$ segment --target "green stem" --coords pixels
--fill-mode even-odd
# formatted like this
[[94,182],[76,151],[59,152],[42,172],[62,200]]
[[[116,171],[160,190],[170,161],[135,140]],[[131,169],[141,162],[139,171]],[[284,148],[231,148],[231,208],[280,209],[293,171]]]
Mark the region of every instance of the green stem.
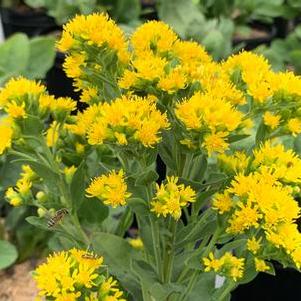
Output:
[[164,282],[166,283],[170,283],[171,281],[173,268],[174,258],[174,247],[176,235],[177,223],[172,217],[170,217],[169,224],[169,230],[172,236],[171,235],[171,239],[170,243],[165,250],[164,262]]
[[[156,267],[158,276],[161,281],[163,281],[163,275],[162,262],[161,253],[160,238],[160,234],[158,225],[158,221],[152,213],[149,217],[150,222],[152,239],[153,243],[153,250],[155,258]],[[150,204],[152,197],[152,186],[150,185],[149,184],[146,188],[147,201]]]
[[193,274],[190,279],[190,280],[186,289],[183,293],[183,294],[179,296],[178,301],[185,301],[189,295],[193,288],[200,272],[199,270],[195,270],[193,273]]
[[185,162],[183,170],[182,175],[183,178],[187,178],[188,180],[189,176],[190,169],[193,159],[193,153],[188,153],[190,154],[186,154],[185,158]]
[[223,301],[227,296],[235,287],[236,285],[234,281],[230,281],[225,287],[225,288],[221,294],[218,298],[217,301]]
[[205,257],[207,257],[212,250],[217,240],[220,233],[221,229],[218,227],[215,231],[211,239],[202,256]]
[[119,222],[118,226],[116,230],[116,235],[123,237],[128,227],[129,222],[132,216],[132,213],[129,207],[126,207],[126,208]]

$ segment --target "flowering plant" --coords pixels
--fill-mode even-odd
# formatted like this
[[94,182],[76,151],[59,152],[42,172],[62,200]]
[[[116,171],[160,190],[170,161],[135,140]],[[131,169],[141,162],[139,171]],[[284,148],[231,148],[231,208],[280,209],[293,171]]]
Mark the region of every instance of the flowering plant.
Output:
[[[86,109],[75,113],[76,104],[71,98],[53,98],[40,83],[21,78],[10,80],[0,92],[2,115],[0,126],[0,152],[13,154],[23,165],[23,170],[15,186],[7,189],[6,198],[14,206],[33,206],[37,208],[37,216],[28,217],[27,221],[41,228],[55,233],[50,245],[57,251],[72,249],[53,255],[45,265],[37,269],[36,276],[41,293],[48,300],[182,300],[226,300],[232,290],[241,284],[250,281],[260,272],[274,273],[273,262],[298,269],[301,265],[301,236],[297,223],[301,210],[296,199],[300,192],[301,160],[293,148],[301,131],[301,79],[290,72],[274,73],[263,57],[244,51],[220,63],[214,62],[201,46],[194,42],[182,41],[165,23],[153,21],[140,26],[128,40],[118,26],[104,14],[94,14],[87,16],[78,16],[66,24],[57,48],[68,54],[64,65],[67,75],[74,79],[75,86],[81,93],[81,101],[86,104]],[[118,293],[104,296],[102,286],[106,278],[96,271],[103,264],[100,256],[104,256],[104,264],[117,280],[124,293],[113,285]],[[166,170],[156,170],[158,157],[165,163]],[[220,276],[223,281],[216,281],[216,275]]]

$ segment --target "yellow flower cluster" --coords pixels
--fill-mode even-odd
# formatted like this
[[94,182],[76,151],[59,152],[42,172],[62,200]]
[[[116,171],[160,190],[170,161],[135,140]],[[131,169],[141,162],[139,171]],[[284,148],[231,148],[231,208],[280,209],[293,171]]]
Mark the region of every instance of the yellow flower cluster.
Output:
[[219,259],[215,258],[214,254],[211,252],[208,257],[209,258],[203,258],[203,263],[205,267],[205,272],[208,272],[213,271],[219,274],[220,275],[233,279],[235,281],[239,280],[243,276],[244,270],[244,263],[245,259],[243,258],[238,258],[233,255],[229,252],[227,252],[222,256]]
[[235,173],[235,174],[239,173],[243,173],[247,168],[249,163],[249,159],[247,155],[243,152],[241,151],[237,151],[232,155],[228,155],[224,153],[218,155],[217,159],[220,167],[222,171],[224,171],[227,173]]
[[[89,101],[91,97],[97,96],[97,88],[90,86],[90,80],[85,77],[84,70],[89,69],[92,73],[99,74],[102,69],[105,71],[108,58],[116,54],[116,66],[128,63],[129,59],[128,43],[123,32],[107,14],[101,13],[95,13],[87,16],[81,15],[77,16],[64,25],[62,36],[57,45],[59,50],[68,54],[63,66],[66,72],[67,76],[74,79],[76,87],[83,90],[82,101]],[[102,61],[103,58],[98,55],[100,51],[106,56],[106,60]],[[92,89],[93,93],[91,94]]]
[[174,219],[178,220],[181,216],[181,212],[182,208],[186,206],[190,203],[196,202],[196,194],[194,190],[190,186],[186,186],[186,187],[182,184],[177,184],[179,179],[173,176],[171,177],[167,177],[167,183],[160,185],[156,184],[156,194],[151,203],[151,207],[152,205],[151,211],[155,213],[158,216],[163,215],[165,218],[169,213]]
[[[300,183],[300,170],[301,159],[296,156],[291,150],[285,151],[283,145],[272,146],[270,142],[266,142],[262,147],[254,151],[254,158],[251,167],[256,170],[248,175],[238,174],[232,182],[230,187],[222,193],[215,195],[213,202],[213,208],[217,210],[220,214],[228,213],[228,227],[226,231],[235,235],[242,233],[249,234],[255,229],[260,235],[257,239],[254,237],[250,237],[247,244],[248,250],[256,255],[261,248],[260,243],[264,237],[265,244],[270,244],[279,251],[284,250],[292,262],[299,268],[301,264],[300,247],[301,249],[301,234],[298,229],[296,222],[300,215],[301,211],[297,201],[294,199],[292,185]],[[258,269],[264,270],[263,262],[257,261]]]
[[112,143],[121,145],[125,145],[137,142],[146,147],[152,147],[160,141],[160,133],[163,129],[167,129],[169,125],[166,114],[156,109],[155,103],[146,98],[130,96],[124,96],[121,98],[117,99],[111,103],[107,103],[90,106],[84,113],[80,113],[76,119],[76,124],[66,125],[73,134],[84,135],[87,133],[88,143],[92,145],[100,145],[104,143]]
[[22,165],[22,171],[20,175],[21,176],[17,182],[15,187],[9,187],[6,192],[5,195],[6,198],[12,206],[19,206],[24,204],[28,201],[29,201],[32,196],[31,192],[31,188],[34,180],[35,181],[38,177],[37,176],[30,167],[29,165]]
[[46,263],[44,263],[37,267],[34,273],[34,278],[37,284],[39,291],[39,296],[49,298],[55,301],[64,301],[62,300],[75,301],[81,299],[85,300],[124,301],[123,292],[119,290],[117,281],[111,277],[107,278],[102,274],[100,270],[103,265],[103,257],[99,257],[94,254],[88,253],[86,251],[75,249],[70,249],[72,250],[59,252],[49,256]]
[[202,93],[196,92],[192,97],[181,102],[176,105],[175,113],[177,118],[181,121],[187,130],[189,139],[194,146],[198,147],[203,146],[209,153],[216,152],[223,153],[228,147],[227,136],[228,138],[230,132],[237,130],[242,125],[242,113],[235,108],[231,103],[222,98],[217,98],[210,93]]
[[0,118],[0,155],[2,155],[6,149],[11,147],[12,139],[13,135],[12,122],[9,118],[5,117],[7,118]]
[[267,168],[270,172],[275,178],[287,183],[301,183],[301,159],[290,149],[286,151],[282,144],[274,145],[269,141],[268,141],[258,149],[254,151],[254,159],[252,163],[252,167],[259,170]]
[[131,38],[131,43],[133,50],[131,63],[129,67],[124,73],[119,82],[120,87],[126,89],[142,90],[147,87],[151,86],[158,90],[172,94],[179,90],[184,89],[194,80],[197,69],[207,63],[211,62],[211,59],[202,46],[194,42],[188,41],[180,41],[176,35],[167,24],[157,21],[150,21],[139,27],[133,34]]
[[111,206],[114,208],[118,206],[122,206],[126,205],[126,200],[132,195],[127,190],[127,185],[125,181],[125,178],[123,170],[116,172],[113,170],[107,175],[103,175],[99,177],[94,178],[90,185],[86,190],[87,194],[87,197],[95,197],[103,201],[104,204]]

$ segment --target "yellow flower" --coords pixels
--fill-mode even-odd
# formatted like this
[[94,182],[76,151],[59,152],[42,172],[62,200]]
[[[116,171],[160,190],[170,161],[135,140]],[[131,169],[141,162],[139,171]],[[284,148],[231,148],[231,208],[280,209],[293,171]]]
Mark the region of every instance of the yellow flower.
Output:
[[217,158],[222,170],[229,172],[239,173],[243,172],[247,169],[249,162],[249,158],[244,152],[236,151],[233,155],[219,154]]
[[273,145],[271,141],[268,141],[264,144],[259,147],[261,148],[253,150],[254,156],[254,160],[252,164],[254,167],[260,170],[266,168],[278,179],[283,180],[287,182],[299,183],[301,180],[301,159],[291,150],[285,150],[283,144]]
[[152,207],[151,210],[153,212],[158,216],[163,215],[165,218],[169,213],[174,219],[178,220],[181,215],[181,209],[191,203],[196,201],[196,194],[194,190],[190,186],[186,186],[186,187],[182,184],[177,184],[179,179],[173,176],[171,177],[167,177],[167,183],[160,186],[156,183],[156,189],[157,191],[155,197],[152,199],[151,204]]
[[132,62],[133,65],[136,70],[136,76],[137,78],[150,81],[161,78],[165,73],[165,67],[167,63],[166,59],[155,56],[153,54],[147,53],[144,56],[138,57]]
[[220,193],[215,195],[213,201],[212,200],[212,205],[213,209],[218,210],[219,214],[222,214],[231,210],[232,206],[232,200],[228,193],[227,192],[225,193]]
[[1,120],[0,118],[0,155],[8,148],[10,148],[12,140],[13,134],[12,124],[10,119],[6,118],[2,118]]
[[300,120],[296,118],[293,118],[289,120],[287,125],[289,130],[292,134],[294,136],[296,136],[301,133],[301,122]]
[[281,117],[280,115],[276,115],[270,112],[265,112],[263,117],[264,123],[265,125],[269,127],[273,130],[277,128],[279,126]]
[[69,167],[65,167],[64,170],[64,172],[67,183],[69,183],[70,184],[72,180],[73,176],[77,169],[74,165],[73,165]]
[[113,20],[109,19],[108,15],[101,13],[96,13],[86,16],[78,15],[69,21],[63,28],[62,36],[57,45],[58,49],[64,52],[73,50],[73,46],[77,46],[84,42],[85,46],[94,45],[98,47],[104,47],[116,51],[119,59],[122,63],[126,63],[129,60],[128,47],[124,34],[121,29],[117,26]]
[[96,87],[89,87],[87,88],[82,90],[81,94],[80,101],[87,103],[90,103],[92,99],[96,98],[98,95],[98,91]]
[[126,204],[126,200],[132,195],[127,190],[127,185],[125,179],[124,173],[121,169],[118,173],[113,170],[107,175],[103,175],[99,177],[94,178],[90,185],[86,190],[87,193],[87,197],[96,197],[103,201],[105,205],[109,205],[114,208],[118,206],[123,206]]
[[171,94],[175,92],[180,89],[182,89],[185,87],[186,81],[186,77],[184,73],[178,68],[174,68],[169,74],[164,77],[161,78],[158,84],[158,87],[164,91],[169,92],[167,93]]
[[36,281],[39,292],[39,296],[62,301],[75,301],[80,297],[84,300],[103,300],[108,296],[119,297],[115,300],[121,301],[125,301],[124,299],[120,299],[123,293],[118,288],[118,282],[111,277],[107,278],[102,274],[100,268],[102,267],[103,257],[92,254],[82,250],[72,249],[73,250],[59,252],[49,256],[46,262],[37,267],[34,273],[34,278]]
[[204,272],[208,272],[212,270],[216,272],[219,272],[223,264],[222,260],[216,259],[214,258],[214,254],[211,252],[208,257],[209,258],[204,258],[202,259],[205,266]]
[[270,270],[270,266],[266,264],[264,260],[257,258],[254,259],[255,265],[255,267],[256,271],[261,272],[265,272]]
[[136,249],[143,249],[144,245],[142,240],[140,239],[142,238],[137,237],[139,238],[134,238],[136,239],[132,238],[128,240],[128,241],[131,246]]
[[60,97],[58,98],[52,102],[51,106],[51,110],[58,113],[63,112],[70,112],[75,110],[76,108],[76,101],[75,101],[68,97]]
[[65,71],[67,76],[71,78],[79,78],[82,74],[82,66],[85,66],[85,56],[82,54],[76,54],[74,55],[70,55],[66,57],[64,62],[63,65],[64,71]]
[[5,110],[8,114],[11,117],[16,119],[20,118],[24,118],[26,116],[25,107],[25,103],[23,103],[20,105],[19,105],[14,101],[12,101],[6,105]]
[[260,241],[261,243],[262,238],[259,238],[257,241],[255,237],[251,237],[251,238],[247,240],[247,249],[254,254],[256,254],[258,252],[261,247]]
[[212,252],[211,251],[208,258],[203,258],[203,262],[205,266],[205,272],[208,272],[212,270],[220,275],[231,278],[235,281],[239,279],[243,276],[244,268],[244,258],[238,258],[231,254],[232,253],[226,252],[221,258],[217,259],[215,258]]
[[228,149],[228,145],[229,145],[225,140],[226,135],[227,137],[227,133],[225,132],[217,132],[219,133],[214,133],[205,135],[204,140],[203,146],[205,147],[208,152],[209,156],[210,155],[214,152],[222,153],[223,152]]
[[140,26],[133,34],[131,38],[131,42],[133,46],[135,54],[139,55],[139,56],[143,55],[148,52],[159,53],[164,53],[172,50],[174,44],[177,39],[177,36],[171,29],[168,25],[162,22],[158,21],[149,21]]
[[229,221],[229,227],[225,230],[229,233],[233,233],[236,234],[241,233],[248,229],[252,227],[257,228],[259,225],[258,221],[262,218],[262,214],[261,214],[257,205],[252,205],[250,201],[246,204],[241,203],[243,202],[239,202],[237,206],[238,208],[233,214],[230,220]]
[[38,95],[42,93],[46,90],[45,86],[44,86],[39,83],[32,80],[29,80],[22,77],[17,77],[19,78],[13,78],[9,80],[1,90],[0,93],[0,108],[3,107],[9,102],[14,99],[19,98],[27,94]]
[[[168,128],[169,125],[166,114],[162,114],[156,107],[154,103],[145,98],[133,96],[123,97],[114,101],[110,104],[106,103],[100,106],[98,110],[89,121],[91,125],[88,129],[88,143],[92,145],[102,144],[106,141],[107,142],[116,143],[120,145],[126,145],[137,141],[146,147],[152,147],[161,140],[159,135],[162,130]],[[84,124],[82,128],[87,128]],[[84,111],[83,115],[87,116]]]
[[55,146],[58,140],[59,136],[58,128],[58,123],[55,121],[53,121],[50,126],[46,133],[46,142],[48,147],[52,147]]

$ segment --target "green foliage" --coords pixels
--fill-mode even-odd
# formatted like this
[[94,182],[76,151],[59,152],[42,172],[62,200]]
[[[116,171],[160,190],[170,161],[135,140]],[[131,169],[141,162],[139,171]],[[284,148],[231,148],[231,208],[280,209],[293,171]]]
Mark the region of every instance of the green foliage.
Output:
[[18,253],[14,245],[13,245],[7,241],[3,240],[0,240],[0,270],[8,267],[13,264],[16,260],[18,256]]
[[29,40],[25,34],[18,33],[9,38],[9,39],[0,45],[0,85],[2,85],[9,79],[21,75],[30,78],[44,78],[47,72],[53,64],[55,56],[54,46],[55,40],[50,37],[39,37]]

